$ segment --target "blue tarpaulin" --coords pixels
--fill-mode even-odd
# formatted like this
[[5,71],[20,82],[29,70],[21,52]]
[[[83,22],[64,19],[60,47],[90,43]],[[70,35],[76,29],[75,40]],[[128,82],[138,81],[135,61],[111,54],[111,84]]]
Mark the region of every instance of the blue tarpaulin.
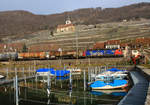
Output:
[[115,68],[110,68],[112,69],[108,69],[107,71],[116,72],[122,71],[122,72],[127,70],[122,70]]
[[70,71],[68,70],[55,70],[52,68],[41,68],[35,71],[38,72],[49,72],[54,75],[59,76],[64,76],[70,73]]
[[127,84],[127,80],[113,80],[113,82],[107,83],[104,82],[106,81],[96,81],[90,85],[91,88],[102,87],[106,86],[107,85],[114,87],[121,86]]

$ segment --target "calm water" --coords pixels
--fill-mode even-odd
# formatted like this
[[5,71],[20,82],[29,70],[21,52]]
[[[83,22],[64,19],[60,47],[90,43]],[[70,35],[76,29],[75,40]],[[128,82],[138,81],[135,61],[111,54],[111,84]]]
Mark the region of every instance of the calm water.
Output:
[[[83,89],[84,91],[83,85],[84,87],[83,77],[77,76],[73,76],[72,79],[73,79],[72,84],[72,91],[69,90],[69,77],[61,78],[56,78],[52,80],[51,81],[50,95],[48,97],[47,87],[47,83],[40,82],[39,80],[45,80],[41,77],[40,79],[39,77],[37,83],[34,79],[32,80],[28,80],[26,84],[24,83],[26,82],[20,82],[19,85],[19,105],[116,105],[126,94],[126,92],[122,92],[121,90],[117,90],[113,91],[114,90],[108,91],[91,91],[87,89],[88,90],[84,92]],[[6,86],[1,86],[0,89],[0,105],[15,105],[15,101],[13,85],[8,85]]]

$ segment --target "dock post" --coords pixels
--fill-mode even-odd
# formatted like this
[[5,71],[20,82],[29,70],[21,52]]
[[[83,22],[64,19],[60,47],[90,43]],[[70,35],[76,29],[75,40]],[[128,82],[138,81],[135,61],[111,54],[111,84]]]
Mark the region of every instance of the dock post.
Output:
[[29,67],[29,78],[30,76],[30,65]]
[[8,67],[6,70],[7,78],[8,80]]
[[90,82],[90,71],[88,66],[88,82]]
[[86,74],[84,69],[84,91],[86,91]]
[[16,91],[16,105],[19,105],[18,101],[19,103],[18,98],[18,78],[16,74],[15,84],[16,86],[15,85]]
[[107,69],[106,65],[105,67],[105,70],[104,71],[108,70]]
[[56,74],[57,76],[56,71],[55,69],[55,85],[56,87],[57,80],[56,79]]
[[14,103],[16,99],[15,96],[15,88],[16,90],[15,86],[16,88],[15,81],[15,77],[14,76],[13,81],[14,93]]
[[50,71],[48,72],[47,81],[47,88],[48,98],[50,94],[51,83],[50,85],[51,80],[49,79],[51,79],[50,76]]
[[69,90],[72,91],[72,70],[70,70],[70,76],[69,80],[70,80]]
[[26,79],[26,75],[24,75],[25,86],[26,85],[27,85]]
[[17,74],[17,68],[15,66],[15,77]]
[[100,66],[98,66],[98,73],[102,72],[100,70]]
[[98,67],[96,65],[95,69],[95,73],[97,76],[97,69]]
[[47,85],[49,89],[50,87],[50,70],[48,73],[47,80]]
[[36,75],[36,68],[34,64],[34,73],[32,74]]
[[[37,74],[35,74],[35,78],[36,86],[36,90],[37,90]],[[37,91],[36,91],[36,92],[37,92]]]
[[22,72],[24,78],[24,67],[22,68],[23,70],[23,74]]
[[37,73],[35,76],[35,80],[37,83]]

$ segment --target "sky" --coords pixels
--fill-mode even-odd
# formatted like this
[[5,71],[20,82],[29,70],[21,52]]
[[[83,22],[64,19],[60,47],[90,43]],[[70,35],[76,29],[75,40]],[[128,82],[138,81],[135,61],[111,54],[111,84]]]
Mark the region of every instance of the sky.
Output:
[[81,8],[93,8],[97,7],[108,8],[112,8],[121,7],[127,5],[133,4],[135,3],[146,2],[150,2],[150,0],[0,0],[0,11],[18,10],[22,10],[29,11],[35,14],[50,14],[59,13],[67,11],[70,11]]

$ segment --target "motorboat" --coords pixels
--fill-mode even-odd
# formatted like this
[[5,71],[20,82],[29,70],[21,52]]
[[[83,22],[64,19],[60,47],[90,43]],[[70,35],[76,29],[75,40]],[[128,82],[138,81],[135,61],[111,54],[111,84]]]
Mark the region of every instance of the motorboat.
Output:
[[0,81],[3,81],[6,77],[2,75],[0,75]]
[[72,74],[73,75],[80,75],[81,73],[81,69],[77,68],[72,68],[74,69],[66,69],[69,70]]
[[103,72],[102,72],[95,76],[95,80],[104,80],[106,77],[111,76],[113,77],[113,79],[121,80],[126,78],[128,75],[128,71],[124,70],[120,70],[116,68],[111,68],[113,69],[109,69]]
[[90,84],[90,88],[93,90],[106,89],[118,89],[122,88],[122,89],[128,86],[128,81],[126,80],[122,80],[114,79],[113,76],[109,76],[105,77],[103,81],[100,81],[98,80]]

